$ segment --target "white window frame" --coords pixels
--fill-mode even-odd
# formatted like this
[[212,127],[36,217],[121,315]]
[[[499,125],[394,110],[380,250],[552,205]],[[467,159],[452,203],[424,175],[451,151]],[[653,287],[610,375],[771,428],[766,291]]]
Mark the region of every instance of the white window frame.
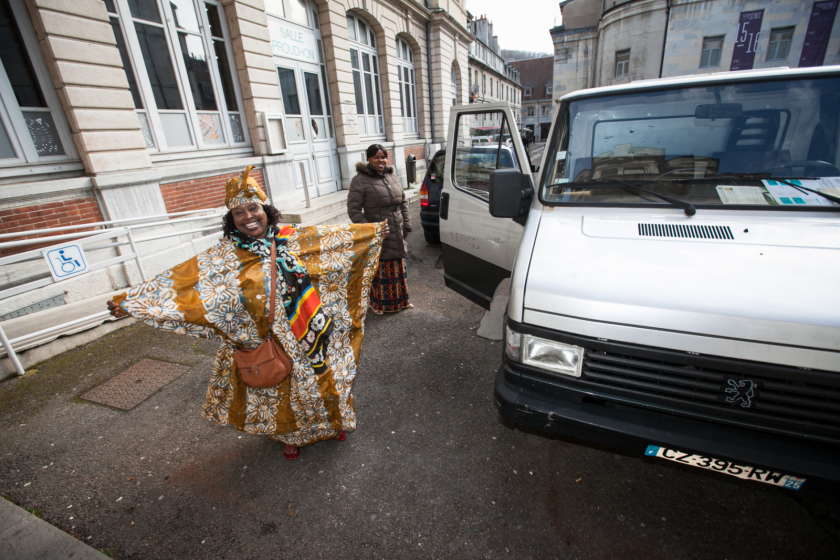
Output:
[[[319,85],[323,95],[322,99],[324,115],[312,115],[305,82],[307,74],[311,74],[311,70],[302,70],[304,96],[298,98],[302,108],[304,106],[312,121],[316,123],[321,119],[325,120],[321,122],[326,132],[325,137],[319,137],[315,130],[310,127],[311,143],[335,142],[334,124],[331,109],[331,103],[323,44],[323,38],[320,34],[319,12],[316,6],[308,0],[265,0],[265,10],[267,14],[283,19],[295,25],[309,28],[315,30],[317,47],[317,55],[319,70]],[[297,121],[303,127],[302,113],[298,115],[290,115],[284,122],[286,136],[288,143],[303,143],[307,141],[306,137],[299,140],[288,140],[295,136],[290,131],[294,130]],[[293,68],[281,64],[274,67],[278,73],[281,68],[293,71],[296,87],[299,76]],[[295,6],[298,11],[293,10]]]
[[[626,50],[616,51],[615,79],[619,79],[627,77],[629,74],[629,61],[630,49],[624,49]],[[619,60],[619,57],[624,57],[626,54],[626,60]]]
[[[720,36],[715,36],[703,37],[699,68],[715,68],[720,66],[720,63],[724,38],[723,34]],[[707,48],[707,43],[711,43],[720,41],[720,46],[716,48]],[[715,59],[715,54],[717,58]]]
[[396,41],[397,55],[397,68],[398,78],[397,82],[399,87],[401,116],[403,120],[403,129],[406,136],[419,136],[416,93],[416,83],[414,63],[414,53],[410,44],[398,36]]
[[[790,46],[795,30],[795,26],[787,26],[789,27],[771,29],[770,38],[767,51],[766,61],[770,61],[785,60],[790,52]],[[780,57],[779,51],[782,44],[784,47],[784,52]],[[778,38],[774,41],[774,35],[781,35],[782,37]],[[788,38],[783,36],[789,34]]]
[[454,64],[451,65],[450,84],[450,91],[452,103],[452,107],[458,104],[458,89],[457,82],[458,78],[456,69]]
[[546,84],[546,95],[552,95],[553,89],[553,84],[550,82]]
[[531,97],[532,95],[532,87],[530,83],[527,83],[524,89],[524,97]]
[[[155,146],[151,146],[147,135],[147,146],[150,151],[162,154],[174,154],[210,150],[226,150],[249,147],[250,139],[241,91],[224,7],[219,0],[189,0],[196,12],[199,31],[195,32],[176,27],[170,3],[154,0],[163,22],[158,23],[133,17],[127,0],[112,0],[117,14],[109,12],[109,17],[118,17],[123,36],[134,71],[144,108],[137,110],[142,125],[145,116],[150,127],[143,133],[150,136]],[[135,22],[162,30],[173,68],[183,109],[158,109],[136,30]],[[217,110],[197,110],[178,37],[179,32],[199,38],[205,53]],[[218,39],[211,36],[211,28],[204,4],[211,4],[217,7],[237,110],[233,111],[228,110],[221,75],[215,54],[214,44]],[[191,145],[171,145],[167,139],[161,115],[184,114]],[[223,141],[216,143],[205,139],[202,133],[202,115],[218,115]],[[235,141],[232,119],[238,120],[241,141]],[[209,125],[210,119],[204,118],[204,122]]]
[[535,116],[534,106],[530,106],[527,108],[526,115],[530,117]]
[[[378,138],[385,138],[384,113],[382,100],[380,60],[375,33],[367,20],[352,12],[347,12],[346,16],[348,27],[348,38],[351,56],[351,71],[354,82],[354,95],[356,99],[357,116],[360,137]],[[367,94],[365,78],[369,78],[371,84],[370,99]],[[357,77],[361,99],[356,94],[356,81]],[[363,28],[365,32],[365,42],[359,40]],[[356,67],[352,64],[353,52],[357,57]],[[369,68],[365,70],[364,60],[368,60]],[[360,115],[359,108],[363,110]]]
[[[16,157],[0,160],[0,177],[12,176],[37,172],[39,165],[48,164],[50,172],[77,170],[82,170],[83,166],[79,160],[68,124],[45,61],[26,7],[22,0],[8,0],[11,12],[21,36],[25,53],[29,58],[37,83],[47,106],[38,108],[20,107],[5,69],[0,60],[0,118]],[[28,112],[50,113],[65,154],[50,156],[39,155],[23,113]]]
[[[293,0],[264,0],[265,12],[293,23],[306,27],[320,29],[318,12],[316,8],[304,0],[297,2]],[[300,16],[305,16],[306,21],[300,20]]]

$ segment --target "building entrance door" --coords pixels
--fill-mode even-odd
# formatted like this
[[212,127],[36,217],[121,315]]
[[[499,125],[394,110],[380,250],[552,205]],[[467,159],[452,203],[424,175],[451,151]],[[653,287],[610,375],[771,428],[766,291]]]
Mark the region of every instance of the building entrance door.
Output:
[[[339,171],[336,145],[324,87],[325,81],[322,75],[322,67],[300,61],[288,60],[277,66],[278,78],[281,90],[285,113],[285,124],[288,147],[293,157],[293,168],[296,188],[300,189],[300,201],[305,200],[303,189],[305,177],[310,198],[316,198],[339,190]],[[303,163],[303,177],[301,173],[301,163]]]

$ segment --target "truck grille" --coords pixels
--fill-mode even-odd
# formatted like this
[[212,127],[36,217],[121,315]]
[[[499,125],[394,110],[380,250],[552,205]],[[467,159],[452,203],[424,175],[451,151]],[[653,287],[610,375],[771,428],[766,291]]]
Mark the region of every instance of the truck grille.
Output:
[[821,434],[832,439],[840,439],[840,374],[750,362],[693,356],[685,354],[627,347],[623,352],[620,344],[596,344],[609,349],[586,349],[581,381],[600,386],[604,392],[620,394],[718,417],[723,421],[749,424],[756,428],[771,427],[803,435]]

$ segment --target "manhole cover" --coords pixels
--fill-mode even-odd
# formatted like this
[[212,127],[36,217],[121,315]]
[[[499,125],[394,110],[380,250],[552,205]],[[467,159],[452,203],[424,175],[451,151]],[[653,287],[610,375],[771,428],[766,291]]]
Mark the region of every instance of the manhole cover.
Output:
[[165,386],[188,371],[191,367],[167,362],[149,359],[144,359],[113,378],[82,395],[82,399],[112,407],[124,410],[129,410],[137,406]]

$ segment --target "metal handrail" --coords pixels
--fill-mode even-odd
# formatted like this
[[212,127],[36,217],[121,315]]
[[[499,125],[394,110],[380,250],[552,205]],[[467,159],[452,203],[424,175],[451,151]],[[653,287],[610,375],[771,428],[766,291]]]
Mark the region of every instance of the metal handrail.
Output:
[[[91,235],[117,230],[102,229],[91,231],[65,234],[55,236],[43,237],[14,241],[0,242],[0,250],[10,248],[28,245],[48,243],[65,240],[83,238]],[[131,226],[123,226],[118,229],[125,229],[130,231],[193,221],[204,220],[219,216],[222,214],[214,214],[214,215],[175,219]],[[37,235],[47,230],[31,230],[24,233],[19,233],[19,235]],[[88,227],[92,224],[87,224],[81,227]],[[53,229],[61,229],[59,228],[50,228]]]
[[[211,230],[222,230],[222,225],[214,225],[196,229],[182,231],[178,231],[176,235],[183,235],[193,233],[198,233]],[[122,246],[129,245],[128,241],[124,242],[116,242],[97,245],[88,248],[91,250],[97,250]],[[174,233],[135,239],[134,243],[140,243],[174,236]]]
[[[115,243],[108,243],[87,248],[91,250],[130,245],[131,252],[89,266],[89,272],[134,259],[143,282],[147,281],[147,276],[135,244],[170,237],[221,229],[221,224],[183,231],[172,231],[165,234],[135,239],[133,231],[174,224],[208,219],[221,215],[217,209],[207,209],[194,211],[174,213],[122,220],[115,220],[21,232],[0,235],[0,239],[88,227],[112,225],[122,223],[143,221],[162,217],[211,212],[210,215],[199,216],[110,228],[9,242],[0,242],[0,249],[36,244],[47,244],[70,239],[81,239],[80,244],[97,241],[101,239],[115,239]],[[104,319],[110,312],[104,311],[9,340],[0,325],[0,340],[18,376],[26,373],[12,346],[46,335],[62,331],[70,327],[100,318]],[[51,276],[5,290],[0,290],[0,299],[56,283]],[[0,265],[22,262],[35,258],[44,249],[33,249],[16,255],[0,258]],[[126,243],[118,240],[123,236],[127,239]]]
[[[46,228],[34,231],[40,233],[46,233],[91,227],[106,226],[134,222],[168,217],[171,216],[177,216],[207,212],[211,212],[215,214],[219,214],[219,210],[215,208],[211,209],[205,209],[190,211],[161,214],[137,218],[130,218],[115,220],[88,223],[50,228]],[[32,230],[23,231],[0,234],[0,239],[5,239],[34,234]],[[204,218],[214,217],[212,216],[206,216]]]

